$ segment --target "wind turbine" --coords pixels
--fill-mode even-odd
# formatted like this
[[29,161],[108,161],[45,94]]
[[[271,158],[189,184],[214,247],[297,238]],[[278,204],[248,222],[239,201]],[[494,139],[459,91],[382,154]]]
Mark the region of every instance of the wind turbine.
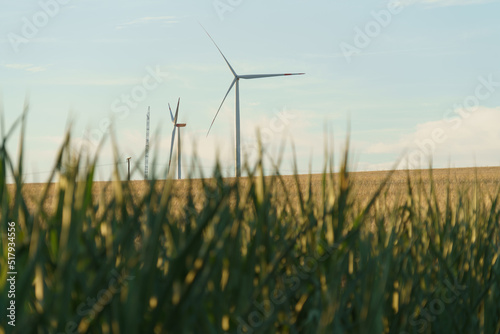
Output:
[[296,73],[274,74],[239,75],[237,74],[213,39],[203,26],[202,27],[205,31],[216,47],[224,59],[228,66],[234,76],[234,79],[229,88],[213,120],[207,133],[207,137],[208,136],[216,118],[232,88],[236,85],[236,98],[235,121],[235,173],[236,177],[241,176],[241,162],[240,139],[240,108],[239,85],[239,79],[254,79],[284,76],[300,75],[304,75],[306,73]]
[[186,123],[177,123],[178,114],[179,110],[180,98],[179,98],[175,114],[175,117],[173,116],[171,108],[169,103],[169,109],[171,117],[171,119],[174,125],[172,133],[171,145],[168,171],[170,172],[170,168],[172,157],[173,149],[175,138],[176,129],[179,128],[177,140],[178,146],[178,152],[177,156],[178,162],[178,179],[181,179],[181,128],[186,127]]

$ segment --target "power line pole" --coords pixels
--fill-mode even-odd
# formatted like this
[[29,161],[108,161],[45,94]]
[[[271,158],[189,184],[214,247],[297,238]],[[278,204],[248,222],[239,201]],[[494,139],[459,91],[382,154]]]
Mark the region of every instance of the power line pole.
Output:
[[148,107],[147,117],[146,132],[146,137],[145,156],[145,180],[148,180],[148,168],[149,148],[149,143],[150,123],[150,107]]
[[126,159],[128,166],[128,176],[127,180],[130,181],[130,161],[131,157],[129,157]]

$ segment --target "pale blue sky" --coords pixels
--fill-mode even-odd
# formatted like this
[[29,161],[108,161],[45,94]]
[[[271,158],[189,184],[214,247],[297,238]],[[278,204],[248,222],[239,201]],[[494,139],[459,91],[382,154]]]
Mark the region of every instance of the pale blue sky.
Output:
[[[194,142],[206,173],[212,168],[217,151],[228,174],[232,174],[234,93],[230,94],[208,138],[205,133],[232,80],[232,74],[198,23],[205,26],[239,74],[305,72],[306,76],[241,81],[242,149],[251,152],[256,142],[255,129],[261,128],[267,150],[273,155],[283,138],[295,142],[300,173],[307,173],[311,159],[313,172],[321,171],[324,158],[324,131],[326,123],[334,134],[336,151],[342,147],[349,119],[357,170],[387,169],[406,151],[411,167],[418,167],[431,150],[435,167],[499,165],[500,123],[500,1],[434,0],[410,0],[392,8],[393,1],[226,1],[186,1],[72,0],[10,1],[0,0],[0,81],[7,124],[11,124],[20,113],[28,92],[31,108],[28,122],[26,180],[44,181],[69,120],[74,120],[73,135],[81,144],[85,128],[98,134],[109,117],[115,116],[115,129],[123,157],[130,156],[144,166],[140,156],[144,148],[147,106],[151,106],[151,126],[153,130],[161,126],[157,147],[158,168],[162,169],[167,160],[171,128],[167,105],[181,98],[180,120],[189,124],[183,131],[184,167],[188,167]],[[154,88],[125,114],[115,112],[126,104],[119,101],[123,95],[130,95],[149,73],[147,67],[167,74],[158,81],[147,81]],[[282,167],[283,173],[291,173],[291,153],[288,148]],[[99,162],[104,165],[114,160],[106,149]],[[109,178],[110,166],[102,166],[98,178]],[[285,121],[276,116],[279,112],[286,114]],[[369,34],[359,38],[359,30]],[[14,152],[18,140],[11,143]]]

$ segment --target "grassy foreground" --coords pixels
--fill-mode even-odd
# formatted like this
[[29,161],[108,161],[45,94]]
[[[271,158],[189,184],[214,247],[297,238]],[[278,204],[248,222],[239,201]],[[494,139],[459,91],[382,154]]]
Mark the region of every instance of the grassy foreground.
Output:
[[[176,192],[179,182],[150,180],[138,193],[130,182],[121,182],[118,170],[109,189],[96,192],[93,180],[96,160],[87,160],[71,151],[69,134],[62,146],[51,177],[41,190],[36,203],[23,192],[22,159],[18,158],[17,169],[6,147],[7,135],[0,148],[0,198],[1,254],[0,308],[5,311],[10,301],[7,296],[8,222],[16,222],[16,299],[15,327],[8,325],[9,318],[2,315],[0,333],[367,333],[500,333],[500,230],[499,189],[485,191],[479,180],[461,185],[427,183],[410,174],[404,179],[406,191],[399,197],[389,196],[384,182],[363,199],[359,197],[356,182],[347,171],[347,153],[339,175],[331,173],[332,163],[328,163],[318,185],[293,177],[292,183],[281,176],[262,177],[262,163],[246,168],[251,176],[244,181],[222,179],[217,169],[209,180],[181,181],[185,189],[181,198]],[[6,183],[8,170],[15,175],[15,185],[10,189]],[[50,191],[53,202],[45,203]]]

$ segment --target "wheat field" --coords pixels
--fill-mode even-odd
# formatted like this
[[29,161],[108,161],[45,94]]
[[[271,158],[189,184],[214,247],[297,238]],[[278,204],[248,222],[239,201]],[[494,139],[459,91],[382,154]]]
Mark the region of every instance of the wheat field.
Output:
[[[366,204],[381,185],[385,182],[384,199],[390,203],[397,204],[406,201],[408,186],[408,179],[412,180],[411,188],[422,188],[425,192],[430,193],[431,185],[435,187],[436,195],[441,205],[444,205],[449,187],[451,191],[452,201],[459,190],[473,191],[479,185],[486,204],[492,204],[489,197],[494,195],[498,192],[500,185],[500,167],[479,167],[477,168],[460,168],[421,170],[376,171],[372,172],[353,172],[349,173],[354,191],[354,195],[360,204]],[[171,182],[173,187],[172,196],[179,215],[182,213],[189,191],[192,191],[196,203],[198,207],[202,206],[206,195],[203,191],[203,182],[197,178],[192,180],[155,180],[154,187],[158,190],[164,187],[165,182]],[[46,210],[53,210],[57,203],[57,184],[32,183],[23,185],[22,192],[30,210],[33,210],[40,201],[44,190],[48,185],[48,191],[44,199],[44,206]],[[299,190],[306,192],[310,182],[312,190],[312,196],[319,197],[323,180],[323,174],[313,174],[311,175],[298,175]],[[276,187],[276,191],[280,191],[288,193],[293,202],[297,203],[297,187],[294,176],[290,175],[282,175],[283,183]],[[112,182],[99,181],[93,183],[93,195],[96,200],[101,196],[109,201],[113,195]],[[129,181],[133,196],[138,200],[148,192],[151,187],[150,181]],[[243,188],[248,190],[248,179],[244,177],[238,181]],[[230,184],[235,182],[235,178],[227,178],[223,181]],[[11,184],[7,187],[11,193],[15,192],[15,185]],[[268,183],[272,177],[264,178]],[[334,173],[336,180],[340,176]],[[391,172],[390,179],[385,180]],[[205,180],[210,183],[211,179]]]

